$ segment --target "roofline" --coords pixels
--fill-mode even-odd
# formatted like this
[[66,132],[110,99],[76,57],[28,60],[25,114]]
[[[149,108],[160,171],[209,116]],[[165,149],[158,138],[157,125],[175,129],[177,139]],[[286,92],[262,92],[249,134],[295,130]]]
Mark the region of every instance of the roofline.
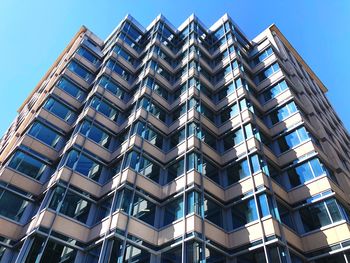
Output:
[[32,97],[49,75],[53,69],[55,67],[58,65],[64,55],[71,47],[79,36],[83,33],[84,33],[89,30],[83,25],[82,25],[78,31],[74,36],[66,47],[61,53],[57,59],[56,59],[52,65],[41,79],[39,82],[21,105],[18,109],[17,112],[20,113],[26,104]]
[[291,44],[286,38],[275,24],[273,24],[267,28],[272,32],[275,32],[281,40],[293,54],[296,58],[302,65],[305,69],[317,83],[322,91],[323,91],[325,94],[328,90],[321,80],[318,77],[313,71],[299,54],[294,48]]

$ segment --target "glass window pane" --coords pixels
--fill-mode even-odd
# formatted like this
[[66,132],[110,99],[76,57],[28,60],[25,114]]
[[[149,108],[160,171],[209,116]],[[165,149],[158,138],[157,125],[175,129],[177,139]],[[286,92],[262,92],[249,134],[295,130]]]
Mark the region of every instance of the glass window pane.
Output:
[[250,222],[254,221],[258,219],[257,209],[253,198],[250,199],[246,200],[245,200],[233,206],[231,210],[232,211],[233,223],[233,229],[240,227]]
[[164,222],[163,224],[164,226],[169,224],[183,217],[183,203],[182,198],[180,198],[166,204],[164,207]]
[[135,195],[133,205],[132,203],[132,208],[131,215],[153,226],[154,224],[155,217],[156,205],[152,203],[152,202],[141,197],[142,196]]
[[323,226],[325,226],[331,224],[332,222],[327,212],[326,206],[324,202],[318,202],[320,203],[313,204],[301,209],[300,210],[300,214],[304,227],[304,229],[306,232],[318,229]]
[[142,249],[127,244],[126,246],[124,258],[123,262],[128,262],[146,263],[151,262],[151,254],[145,250],[140,250]]
[[318,158],[317,158],[310,160],[310,164],[315,175],[315,177],[317,177],[324,174],[325,172],[325,171],[322,164],[320,162]]
[[168,167],[168,175],[167,182],[169,182],[173,180],[177,177],[183,174],[184,172],[184,160],[183,158],[181,159],[175,163]]
[[10,167],[37,180],[39,180],[45,169],[46,165],[40,161],[23,152],[19,151],[17,151],[12,158],[9,164],[9,168]]
[[39,122],[34,122],[28,133],[29,134],[46,144],[52,147],[55,147],[61,137],[57,132],[48,127],[44,125]]
[[335,222],[342,220],[343,218],[336,200],[334,199],[329,199],[325,201],[328,209],[331,216],[332,221]]
[[0,215],[11,219],[19,222],[21,219],[24,212],[26,208],[30,203],[18,195],[0,188]]
[[43,108],[49,111],[60,118],[66,121],[70,121],[73,117],[73,112],[66,106],[56,100],[52,98],[49,98],[45,104]]
[[252,166],[252,172],[255,173],[261,170],[260,165],[260,160],[259,156],[255,154],[256,155],[251,156],[250,158]]
[[213,201],[206,199],[204,201],[204,217],[211,222],[220,227],[223,227],[223,219],[222,210],[221,206]]
[[260,207],[261,217],[264,217],[270,215],[270,212],[268,198],[266,194],[261,194],[263,195],[259,195],[258,198],[259,203]]

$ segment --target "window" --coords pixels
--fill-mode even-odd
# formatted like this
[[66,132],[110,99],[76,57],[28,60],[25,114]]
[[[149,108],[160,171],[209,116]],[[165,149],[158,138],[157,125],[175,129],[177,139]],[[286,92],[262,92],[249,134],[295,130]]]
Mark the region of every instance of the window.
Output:
[[201,215],[202,207],[201,201],[201,197],[199,193],[195,191],[194,191],[187,193],[186,200],[187,204],[186,209],[186,213],[188,214],[195,213],[199,215]]
[[85,120],[81,125],[80,129],[80,133],[100,145],[106,148],[108,148],[109,144],[110,144],[111,136],[106,132],[99,128],[95,125],[90,122]]
[[232,69],[235,70],[239,67],[239,65],[237,61],[238,60],[234,60],[232,63]]
[[[141,250],[135,247],[132,247],[128,244],[126,244],[125,254],[127,253],[129,255],[125,255],[125,256],[127,260],[130,259],[130,261],[124,261],[123,259],[123,262],[150,262],[150,256],[148,252],[146,251]],[[113,245],[110,257],[108,261],[109,262],[117,262],[122,260],[122,256],[121,254],[123,250],[123,241],[116,239],[112,240],[111,240]],[[132,254],[133,256],[134,254],[135,258],[133,258]],[[98,257],[97,260],[98,262]]]
[[164,122],[166,121],[166,114],[164,110],[157,105],[152,102],[150,102],[152,101],[148,98],[145,97],[141,99],[138,104],[138,108],[142,107],[143,108],[155,116],[155,117]]
[[319,202],[315,204],[312,204],[301,209],[300,210],[300,214],[301,218],[304,228],[305,232],[308,232],[344,219],[345,219],[341,211],[341,209],[337,201],[333,198],[327,200]]
[[280,150],[280,154],[289,150],[310,138],[308,134],[308,133],[304,127],[301,127],[290,133],[286,135],[279,138],[278,138],[277,142],[279,146]]
[[87,200],[73,191],[67,190],[62,187],[57,187],[54,191],[48,208],[55,210],[59,209],[58,212],[63,214],[85,224],[87,223],[89,212],[91,207],[91,203]]
[[122,67],[115,61],[110,59],[110,60],[107,61],[107,65],[105,66],[110,69],[116,73],[123,79],[126,81],[129,81],[131,77],[130,73]]
[[231,210],[232,216],[233,229],[235,229],[243,226],[248,223],[249,223],[258,219],[258,215],[257,208],[253,197],[249,199],[245,200],[233,206]]
[[169,94],[167,90],[163,87],[156,81],[152,78],[150,77],[149,76],[145,82],[147,86],[148,87],[154,90],[154,92],[161,96],[162,97],[166,100],[168,100]]
[[241,78],[237,78],[236,80],[235,78],[235,85],[237,89],[242,86],[243,86],[242,79]]
[[267,78],[269,77],[280,69],[279,64],[276,62],[270,66],[262,72],[260,72],[257,76],[256,80],[257,84],[261,82]]
[[71,150],[67,156],[66,161],[66,165],[70,168],[88,177],[95,181],[98,181],[101,173],[102,167],[102,165],[93,160],[82,153],[79,153],[75,150]]
[[272,54],[273,54],[273,51],[271,47],[269,47],[263,51],[260,55],[255,58],[254,57],[253,64],[253,65],[257,65],[258,64],[262,61],[264,60]]
[[119,37],[127,44],[138,52],[140,51],[140,48],[138,44],[132,39],[125,34],[123,33],[121,33]]
[[292,214],[291,210],[290,210],[285,206],[279,202],[277,202],[278,209],[280,218],[283,224],[287,225],[287,226],[296,231],[296,229]]
[[274,98],[280,94],[281,93],[288,88],[287,84],[285,80],[282,81],[268,89],[262,93],[262,95],[264,102],[266,102]]
[[[267,262],[265,254],[263,248],[258,248],[260,249],[255,249],[247,253],[243,254],[237,256],[237,263],[265,263]],[[285,263],[287,262],[286,253],[284,247],[278,246],[268,246],[267,249],[267,256],[269,260],[269,262],[277,263]],[[293,260],[290,262],[297,263],[301,263],[302,261],[293,257]]]
[[[137,262],[142,263],[142,262],[146,263],[151,262],[151,254],[147,251],[131,245],[127,243],[126,245],[125,252],[123,260],[123,262]],[[113,262],[117,262],[117,259],[116,261]]]
[[[216,136],[213,135],[205,129],[203,127],[201,130],[197,132],[197,138],[203,141],[209,146],[215,150],[217,149],[216,144]],[[198,128],[199,130],[199,127]]]
[[52,113],[58,117],[62,119],[67,122],[71,122],[74,118],[75,116],[72,110],[71,110],[66,106],[62,103],[50,97],[46,102],[43,107],[43,108]]
[[175,66],[178,64],[169,56],[158,46],[154,46],[153,51],[153,52],[157,54],[158,56],[159,57],[166,61],[170,66]]
[[164,205],[164,219],[163,226],[165,226],[183,217],[183,201],[181,197],[180,197]]
[[181,245],[162,253],[161,256],[161,263],[177,263],[182,261],[182,247]]
[[123,190],[118,192],[117,195],[117,210],[124,211],[122,212],[129,213],[131,207],[132,199],[132,191],[128,189],[123,189]]
[[240,128],[230,133],[223,138],[224,146],[224,150],[226,151],[233,148],[235,146],[243,142],[244,138],[243,130]]
[[117,121],[119,115],[119,111],[107,102],[102,99],[97,97],[93,97],[90,103],[91,107],[93,108],[107,117],[113,121]]
[[215,165],[213,164],[205,158],[203,158],[203,165],[202,174],[209,178],[215,182],[219,184],[220,183],[219,176],[219,168]]
[[152,161],[140,154],[134,151],[130,151],[127,155],[123,168],[129,167],[131,168],[142,175],[152,180],[157,183],[159,183],[159,176],[161,172],[161,167]]
[[59,81],[58,81],[56,85],[61,89],[63,90],[70,95],[75,98],[79,101],[81,101],[85,98],[85,94],[83,90],[78,87],[79,86],[73,83],[73,82],[69,80],[65,77],[61,77]]
[[[26,222],[21,222],[25,211],[29,206],[30,202],[26,200],[21,196],[14,193],[1,188],[0,189],[0,215],[10,219],[19,222],[24,223]],[[27,214],[26,217],[28,217],[29,218]],[[1,251],[0,254],[1,256]]]
[[40,180],[41,176],[42,176],[46,166],[43,162],[21,151],[17,151],[13,156],[8,166],[16,170],[17,171],[22,173],[37,180]]
[[220,39],[225,33],[224,27],[222,26],[214,32],[214,36],[218,39]]
[[239,162],[234,164],[226,169],[228,184],[229,185],[230,185],[237,182],[242,179],[250,175],[249,164],[247,159],[243,159],[245,160],[239,161]]
[[197,106],[196,110],[199,112],[205,117],[212,122],[214,122],[214,115],[213,111],[211,111],[208,107],[203,104],[202,104],[199,106],[198,107],[199,103],[197,101],[196,106]]
[[99,63],[99,59],[90,51],[83,47],[80,47],[77,52],[77,54],[78,54],[83,57],[89,61],[94,65],[98,65]]
[[211,222],[220,227],[223,227],[223,218],[222,209],[220,205],[213,201],[209,199],[205,198],[204,203],[204,217]]
[[94,217],[93,224],[99,223],[102,219],[108,216],[112,207],[113,196],[109,196],[111,197],[108,197],[99,202],[96,206],[96,212]]
[[26,262],[39,262],[74,262],[76,257],[77,251],[76,249],[63,245],[57,242],[50,239],[46,244],[46,239],[40,236],[35,236],[34,240],[31,246],[30,250],[26,259]]
[[225,109],[220,113],[220,117],[221,123],[223,123],[227,121],[231,118],[239,114],[239,108],[237,103],[234,104]]
[[168,167],[167,169],[168,173],[167,182],[169,182],[182,175],[183,173],[184,175],[184,160],[182,157],[181,159],[177,161],[173,164]]
[[131,55],[118,45],[116,45],[113,50],[115,53],[122,57],[131,64],[134,65],[135,61],[134,57]]
[[[181,129],[177,131],[172,135],[170,137],[170,149],[171,149],[177,146],[177,145],[185,140],[185,128],[181,128]],[[188,136],[190,136],[193,134],[188,134]]]
[[184,103],[182,104],[174,110],[174,111],[171,116],[173,122],[179,119],[182,115],[186,113],[186,103]]
[[312,159],[297,165],[287,171],[291,187],[295,187],[304,183],[316,177],[326,174],[333,178],[333,177],[330,170],[329,170],[322,164],[318,158],[314,158]]
[[297,108],[293,100],[287,104],[273,111],[265,118],[265,122],[266,122],[268,126],[272,126],[285,119],[297,111]]
[[135,194],[132,206],[131,213],[132,216],[137,218],[150,225],[154,226],[155,215],[156,209],[156,205],[150,201],[142,197],[137,194]]
[[129,167],[135,170],[136,171],[138,171],[139,167],[139,163],[140,157],[139,153],[135,152],[136,151],[132,151],[127,154],[127,158],[125,160],[125,164],[124,162],[123,169]]
[[127,21],[127,23],[126,21],[124,26],[123,24],[123,29],[122,27],[123,32],[127,33],[131,38],[132,39],[137,42],[140,40],[141,36],[140,32],[135,28],[134,27],[132,24]]
[[221,89],[218,93],[218,99],[221,100],[234,92],[235,88],[235,87],[234,83],[230,83],[230,84]]
[[90,72],[82,66],[75,61],[73,59],[67,66],[69,70],[73,72],[80,77],[89,83],[93,80],[93,76],[91,72]]
[[187,159],[187,171],[194,169],[199,172],[202,172],[202,165],[200,155],[194,152],[188,154]]
[[62,137],[55,131],[39,122],[35,121],[37,122],[34,122],[28,132],[28,134],[36,138],[46,144],[54,148],[55,148]]
[[136,123],[133,128],[133,134],[137,134],[159,148],[162,149],[163,143],[163,136],[159,133],[157,132],[153,129],[148,126],[143,122],[140,122],[140,121]]
[[276,217],[277,211],[278,210],[273,208],[271,197],[265,194],[261,194],[257,196],[257,198],[259,206],[259,212],[261,217],[263,217],[267,216],[271,214],[275,217]]
[[123,100],[125,95],[125,91],[116,83],[111,79],[106,77],[107,76],[102,76],[99,81],[99,85],[102,87],[103,87],[109,91],[117,97],[122,100]]
[[153,60],[152,60],[148,62],[148,67],[149,67],[154,71],[159,74],[167,80],[167,81],[172,82],[172,75],[155,61]]
[[142,175],[152,180],[157,183],[159,183],[159,180],[161,171],[161,167],[155,163],[146,158],[142,156],[141,155],[139,167],[139,171],[138,172]]

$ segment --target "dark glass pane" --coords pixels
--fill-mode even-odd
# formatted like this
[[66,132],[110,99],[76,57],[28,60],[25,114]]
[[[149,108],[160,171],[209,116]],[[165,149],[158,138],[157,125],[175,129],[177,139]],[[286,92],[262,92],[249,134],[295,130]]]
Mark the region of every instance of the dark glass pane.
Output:
[[233,229],[240,227],[248,223],[258,219],[258,217],[256,205],[254,200],[253,198],[241,202],[233,206],[232,209],[233,225]]
[[10,161],[9,166],[10,167],[18,171],[35,179],[39,180],[46,166],[45,164],[38,160],[32,157],[31,156],[20,151],[17,151]]
[[166,204],[164,207],[164,221],[163,225],[165,226],[183,217],[183,204],[182,197],[171,202]]
[[134,201],[132,206],[132,210],[131,215],[153,226],[155,217],[156,205],[152,203],[152,202],[141,197],[135,194]]
[[21,197],[15,194],[8,191],[2,190],[0,188],[0,215],[11,219],[16,221],[20,221],[23,214],[26,208],[29,204],[29,202],[25,200]]

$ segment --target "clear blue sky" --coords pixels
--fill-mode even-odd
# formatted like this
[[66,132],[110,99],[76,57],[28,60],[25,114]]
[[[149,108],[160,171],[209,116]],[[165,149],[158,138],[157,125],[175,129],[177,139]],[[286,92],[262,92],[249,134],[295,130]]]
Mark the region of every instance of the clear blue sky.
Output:
[[35,0],[31,1],[0,0],[0,56],[2,60],[0,64],[0,138],[16,115],[16,111],[23,101],[35,86],[81,26],[84,25],[104,40],[125,15],[129,13],[145,27],[160,13],[166,16],[173,25],[177,27],[191,14],[195,13],[205,25],[210,26],[226,12],[232,17],[249,38],[252,38],[274,22],[328,88],[328,97],[348,129],[350,129],[350,90],[348,78],[350,67],[350,0],[323,1],[315,0],[295,0],[291,1],[271,0],[214,0],[210,1],[204,0],[148,0],[70,1],[66,0],[54,1]]

